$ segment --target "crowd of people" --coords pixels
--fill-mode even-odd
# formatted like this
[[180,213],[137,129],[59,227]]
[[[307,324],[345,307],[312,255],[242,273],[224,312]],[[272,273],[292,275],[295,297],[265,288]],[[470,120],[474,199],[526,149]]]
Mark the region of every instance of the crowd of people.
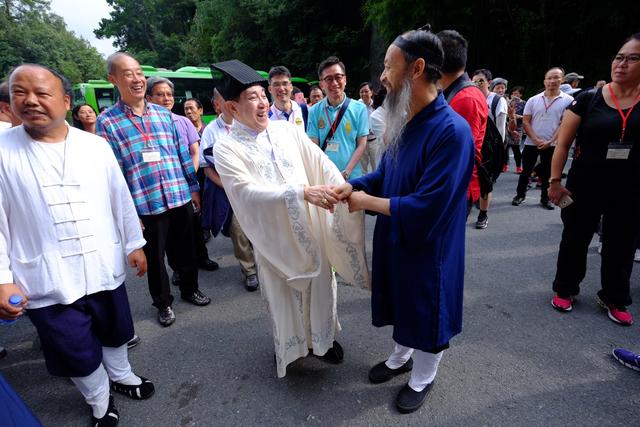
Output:
[[[55,70],[35,63],[16,66],[0,88],[0,120],[8,123],[0,133],[0,318],[13,321],[26,312],[37,330],[49,373],[70,378],[91,408],[93,426],[113,426],[120,420],[112,391],[142,401],[156,391],[152,381],[133,373],[126,351],[138,341],[124,283],[127,263],[146,279],[159,324],[166,328],[176,322],[171,284],[176,285],[182,299],[198,307],[212,302],[199,288],[198,269],[215,271],[219,265],[209,258],[206,245],[209,235],[230,237],[246,291],[262,290],[272,321],[276,374],[283,378],[290,363],[309,354],[331,364],[342,363],[345,351],[336,339],[341,328],[337,311],[336,277],[371,291],[372,324],[394,326],[390,357],[369,369],[370,382],[381,383],[409,371],[411,376],[395,398],[398,410],[404,414],[420,409],[430,391],[449,341],[462,331],[465,225],[475,204],[480,211],[474,227],[487,229],[493,185],[508,168],[511,151],[519,178],[512,205],[522,205],[530,188],[540,183],[540,205],[547,210],[560,206],[563,229],[551,304],[559,312],[571,311],[586,271],[587,247],[601,223],[602,255],[602,288],[597,299],[615,324],[632,325],[630,279],[634,258],[639,262],[640,208],[640,110],[634,108],[640,99],[640,32],[624,42],[611,62],[611,81],[580,91],[581,75],[554,66],[541,75],[544,89],[525,101],[521,85],[508,92],[508,81],[483,68],[467,75],[467,40],[455,30],[433,33],[427,26],[398,36],[387,48],[379,91],[369,81],[358,85],[359,100],[348,97],[346,65],[334,55],[322,60],[318,68],[319,85],[310,89],[309,102],[293,87],[289,70],[280,64],[271,68],[267,79],[237,59],[211,65],[224,76],[211,95],[218,117],[205,127],[201,102],[194,98],[184,101],[184,115],[174,114],[174,84],[166,78],[145,78],[137,59],[120,51],[107,58],[107,78],[118,88],[120,99],[100,115],[85,103],[72,109],[73,128],[64,120],[72,104],[69,82]],[[364,211],[376,215],[371,275],[365,257]],[[613,355],[625,365],[640,369],[640,357],[618,348]],[[574,157],[565,185],[563,171],[571,149]],[[8,302],[15,294],[22,300],[17,306]],[[164,258],[174,274],[170,279]]]

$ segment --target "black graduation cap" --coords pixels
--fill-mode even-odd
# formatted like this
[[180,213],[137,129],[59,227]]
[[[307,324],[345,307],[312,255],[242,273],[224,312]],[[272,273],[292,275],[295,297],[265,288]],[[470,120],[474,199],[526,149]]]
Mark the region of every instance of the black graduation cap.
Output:
[[223,80],[215,87],[225,100],[233,100],[237,99],[241,92],[250,87],[256,85],[262,85],[266,90],[268,81],[253,69],[247,65],[238,60],[237,59],[211,64],[212,70],[220,70],[223,74]]

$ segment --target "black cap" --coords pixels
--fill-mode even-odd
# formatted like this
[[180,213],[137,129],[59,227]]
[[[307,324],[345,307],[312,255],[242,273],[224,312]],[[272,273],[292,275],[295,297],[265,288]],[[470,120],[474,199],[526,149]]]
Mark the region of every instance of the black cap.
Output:
[[217,70],[223,72],[223,80],[215,87],[225,100],[236,100],[243,91],[248,88],[255,85],[262,85],[266,90],[268,81],[253,69],[240,61],[235,59],[214,64],[211,65],[212,70]]

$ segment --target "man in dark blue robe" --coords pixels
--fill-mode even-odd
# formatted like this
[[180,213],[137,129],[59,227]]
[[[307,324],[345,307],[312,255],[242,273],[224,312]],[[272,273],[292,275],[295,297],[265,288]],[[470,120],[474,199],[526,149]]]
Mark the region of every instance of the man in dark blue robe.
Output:
[[411,378],[398,395],[396,403],[401,412],[413,412],[422,405],[435,378],[439,361],[451,338],[462,331],[466,194],[474,163],[474,143],[468,123],[450,108],[436,87],[443,56],[439,40],[433,33],[421,29],[399,36],[388,49],[381,81],[388,91],[385,105],[387,124],[384,140],[387,147],[379,168],[371,174],[352,180],[337,189],[343,199],[347,199],[351,210],[364,209],[378,213],[373,242],[372,318],[375,326],[393,325],[394,352],[388,360],[373,367],[369,373],[370,380],[375,383],[387,381],[396,375],[412,370]]

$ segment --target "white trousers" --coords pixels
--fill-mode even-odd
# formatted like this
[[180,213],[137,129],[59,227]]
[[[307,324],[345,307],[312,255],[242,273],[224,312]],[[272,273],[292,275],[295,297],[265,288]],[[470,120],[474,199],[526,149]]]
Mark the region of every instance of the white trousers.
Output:
[[394,350],[385,363],[388,368],[393,369],[397,369],[406,363],[413,354],[414,358],[413,365],[409,385],[414,391],[420,392],[435,379],[440,361],[444,352],[444,350],[436,354],[424,352],[420,350],[415,350],[411,348],[395,343]]

